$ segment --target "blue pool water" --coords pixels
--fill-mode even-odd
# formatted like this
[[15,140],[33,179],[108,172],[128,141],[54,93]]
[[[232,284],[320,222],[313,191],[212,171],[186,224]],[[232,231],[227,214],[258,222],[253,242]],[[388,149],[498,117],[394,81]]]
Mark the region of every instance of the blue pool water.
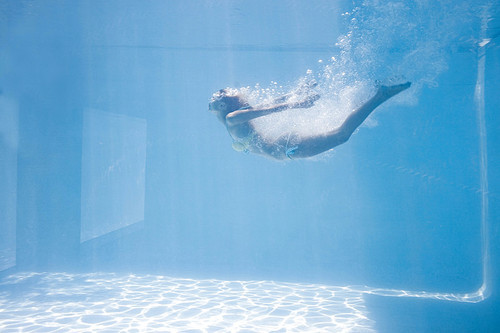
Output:
[[[0,332],[119,332],[496,332],[500,327],[498,297],[500,167],[498,96],[500,67],[498,5],[495,1],[272,1],[0,1]],[[321,98],[310,109],[296,109],[256,120],[254,126],[271,138],[287,133],[320,134],[333,129],[375,93],[376,85],[412,81],[412,87],[379,107],[345,144],[311,159],[280,161],[233,150],[227,130],[207,108],[213,93],[225,86],[240,90],[252,103],[265,103],[315,81]]]

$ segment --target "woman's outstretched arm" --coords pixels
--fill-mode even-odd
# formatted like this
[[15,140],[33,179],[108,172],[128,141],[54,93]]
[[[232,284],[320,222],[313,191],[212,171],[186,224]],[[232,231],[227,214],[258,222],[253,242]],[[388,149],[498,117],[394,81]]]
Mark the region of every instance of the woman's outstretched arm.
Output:
[[232,126],[247,122],[253,119],[268,115],[274,113],[283,111],[288,109],[297,108],[308,108],[313,106],[315,101],[319,99],[320,95],[316,94],[307,97],[304,101],[300,102],[292,103],[284,103],[269,107],[254,107],[256,108],[251,107],[244,109],[234,111],[230,113],[226,116],[226,122],[228,126]]

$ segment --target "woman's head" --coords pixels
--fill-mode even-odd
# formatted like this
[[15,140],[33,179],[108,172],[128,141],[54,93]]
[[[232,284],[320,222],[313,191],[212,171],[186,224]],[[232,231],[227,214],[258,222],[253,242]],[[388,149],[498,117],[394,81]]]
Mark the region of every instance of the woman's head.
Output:
[[214,93],[209,104],[209,111],[214,112],[221,121],[225,121],[225,117],[230,113],[243,107],[249,106],[247,105],[249,104],[245,102],[237,89],[225,88],[227,89],[222,89]]

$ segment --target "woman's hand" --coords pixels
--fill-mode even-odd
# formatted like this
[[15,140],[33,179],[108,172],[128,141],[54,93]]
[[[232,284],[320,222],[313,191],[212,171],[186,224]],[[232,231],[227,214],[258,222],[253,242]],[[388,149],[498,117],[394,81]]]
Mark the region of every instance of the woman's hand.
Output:
[[319,94],[315,94],[307,97],[304,101],[295,103],[294,102],[291,106],[291,108],[309,108],[313,106],[315,101],[317,101],[320,97],[320,95]]

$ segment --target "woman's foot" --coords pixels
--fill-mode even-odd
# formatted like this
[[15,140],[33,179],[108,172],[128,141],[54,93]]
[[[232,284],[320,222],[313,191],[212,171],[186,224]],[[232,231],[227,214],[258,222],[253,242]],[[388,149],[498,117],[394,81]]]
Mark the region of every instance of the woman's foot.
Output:
[[406,83],[395,85],[388,86],[382,85],[379,87],[376,95],[378,95],[381,97],[385,97],[383,98],[388,99],[394,96],[407,89],[411,86],[411,82],[406,82]]

